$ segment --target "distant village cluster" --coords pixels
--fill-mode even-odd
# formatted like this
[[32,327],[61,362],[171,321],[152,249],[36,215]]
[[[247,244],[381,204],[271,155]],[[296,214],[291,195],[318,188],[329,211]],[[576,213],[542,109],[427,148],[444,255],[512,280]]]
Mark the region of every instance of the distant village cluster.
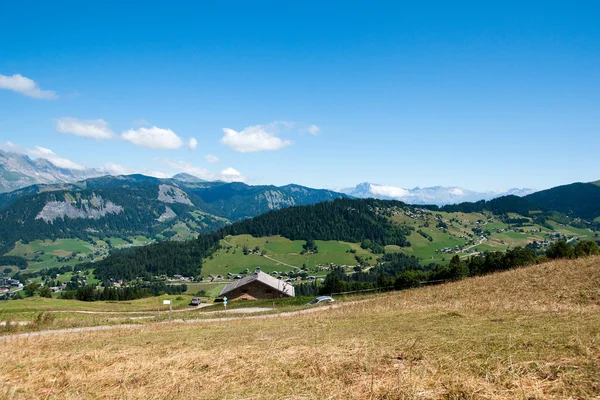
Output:
[[16,292],[22,290],[25,285],[18,280],[6,277],[0,277],[0,299],[4,299],[12,297]]

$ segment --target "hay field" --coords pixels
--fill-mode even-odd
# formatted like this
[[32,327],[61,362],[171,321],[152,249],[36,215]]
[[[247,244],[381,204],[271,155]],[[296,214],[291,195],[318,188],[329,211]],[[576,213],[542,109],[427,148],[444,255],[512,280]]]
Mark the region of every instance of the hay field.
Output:
[[67,399],[93,398],[132,399],[528,399],[596,399],[600,394],[600,257],[569,261],[559,261],[444,285],[395,293],[369,300],[343,304],[317,312],[278,318],[167,325],[151,324],[125,329],[0,340],[0,398]]

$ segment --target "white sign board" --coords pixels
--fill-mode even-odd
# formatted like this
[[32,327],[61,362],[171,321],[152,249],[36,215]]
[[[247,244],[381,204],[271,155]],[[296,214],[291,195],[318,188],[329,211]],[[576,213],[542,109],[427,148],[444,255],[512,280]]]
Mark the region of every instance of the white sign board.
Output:
[[163,304],[166,305],[167,305],[171,304],[171,300],[163,300]]

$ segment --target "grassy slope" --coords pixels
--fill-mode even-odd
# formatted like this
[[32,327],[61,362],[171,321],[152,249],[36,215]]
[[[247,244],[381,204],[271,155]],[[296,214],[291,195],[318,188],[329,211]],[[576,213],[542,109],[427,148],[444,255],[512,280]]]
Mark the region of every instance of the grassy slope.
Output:
[[[174,309],[185,307],[189,302],[191,297],[187,296],[171,295],[162,295],[164,296],[146,298],[130,301],[109,301],[87,302],[54,298],[44,298],[36,297],[2,302],[2,306],[0,309],[0,320],[2,320],[2,314],[8,315],[14,313],[27,312],[52,311],[63,311],[126,312],[155,311],[158,305],[162,307],[162,300],[167,299],[172,299]],[[175,300],[179,297],[183,298],[180,300]]]
[[[29,262],[29,266],[26,272],[43,268],[62,266],[68,265],[72,266],[80,262],[79,258],[81,257],[83,261],[91,261],[86,257],[93,253],[93,260],[96,261],[107,256],[108,252],[108,247],[105,241],[97,239],[95,245],[78,239],[58,239],[54,241],[48,240],[41,240],[33,241],[27,244],[21,242],[17,242],[14,248],[7,255],[24,257]],[[119,238],[110,238],[113,247],[117,249],[144,245],[154,240],[141,236],[131,237],[133,245]],[[58,261],[58,257],[67,257],[73,253],[76,253],[76,257],[68,261]]]
[[[294,241],[278,236],[255,238],[249,235],[228,236],[222,243],[224,248],[220,250],[210,259],[204,260],[202,270],[202,276],[231,273],[236,274],[247,268],[253,271],[258,265],[264,272],[279,271],[289,272],[295,269],[283,263],[299,268],[306,264],[308,268],[314,268],[318,264],[327,264],[331,262],[341,265],[357,265],[354,254],[345,251],[355,249],[358,255],[366,257],[372,257],[372,261],[376,261],[373,254],[360,248],[358,244],[330,241],[315,241],[319,250],[318,254],[301,255],[302,247],[305,241]],[[243,255],[243,246],[252,250],[257,246],[262,250],[266,250],[266,255],[274,260],[257,255]]]
[[[523,246],[534,241],[543,241],[549,239],[549,232],[547,228],[531,223],[526,226],[518,227],[506,224],[490,214],[474,213],[460,213],[430,212],[424,220],[414,219],[403,214],[396,215],[392,218],[394,222],[411,226],[416,229],[409,237],[412,247],[403,249],[396,246],[386,246],[386,251],[395,252],[399,251],[421,258],[425,262],[447,262],[453,254],[439,254],[435,252],[446,247],[452,248],[457,245],[465,245],[468,240],[459,238],[472,233],[472,228],[479,227],[490,232],[492,236],[481,244],[471,247],[472,251],[478,252],[487,251],[503,251],[510,247]],[[584,229],[580,229],[569,226],[562,226],[551,221],[554,231],[571,237],[590,238],[594,236],[594,232]],[[441,231],[437,226],[435,215],[440,215],[449,228],[446,232]],[[433,243],[429,241],[416,231],[420,229],[433,238]],[[519,214],[509,213],[512,218],[522,218]],[[485,225],[477,225],[477,220],[486,221]],[[467,253],[460,253],[462,257],[468,257]],[[513,231],[523,228],[524,232]],[[504,232],[497,232],[500,230],[509,230]],[[430,226],[425,226],[427,222]]]
[[63,334],[0,342],[6,348],[0,355],[0,396],[4,398],[155,398],[302,399],[483,398],[502,399],[591,398],[598,395],[600,387],[600,258],[560,261],[440,286],[401,292],[316,313],[291,316],[283,319],[266,319],[182,325],[148,325],[137,328],[79,334]]

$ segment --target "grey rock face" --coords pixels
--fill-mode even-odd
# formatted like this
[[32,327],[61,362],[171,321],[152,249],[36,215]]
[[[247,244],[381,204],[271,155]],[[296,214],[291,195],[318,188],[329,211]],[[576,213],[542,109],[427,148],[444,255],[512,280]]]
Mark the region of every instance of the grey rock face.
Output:
[[100,196],[93,194],[90,199],[82,199],[78,204],[75,200],[55,201],[48,202],[38,214],[35,219],[43,219],[46,223],[50,223],[59,218],[63,219],[66,217],[73,219],[99,219],[109,214],[119,214],[124,211],[123,207],[115,204],[109,200],[106,201]]
[[180,189],[170,185],[160,184],[159,189],[158,200],[167,203],[179,203],[188,205],[193,206],[193,204],[185,192]]
[[163,222],[174,218],[177,216],[175,212],[170,208],[169,207],[165,207],[165,212],[157,219],[159,222]]

